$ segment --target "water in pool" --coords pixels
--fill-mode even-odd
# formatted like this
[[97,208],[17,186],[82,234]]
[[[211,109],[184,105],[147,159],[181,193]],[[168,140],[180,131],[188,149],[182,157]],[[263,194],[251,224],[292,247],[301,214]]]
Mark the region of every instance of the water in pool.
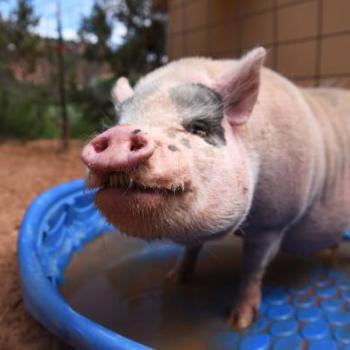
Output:
[[[86,246],[83,251],[75,255],[65,274],[65,282],[61,288],[61,292],[73,308],[87,317],[129,338],[156,349],[174,350],[191,349],[215,349],[211,343],[214,336],[232,330],[225,322],[225,318],[236,299],[239,270],[239,239],[231,237],[224,240],[208,244],[200,255],[199,262],[193,281],[184,285],[177,285],[165,279],[167,273],[174,264],[181,248],[170,244],[146,244],[139,240],[126,237],[118,233],[107,233]],[[293,286],[301,285],[307,280],[309,271],[317,267],[317,262],[279,256],[269,271],[267,278],[268,283],[289,286],[292,279]],[[292,270],[295,278],[290,275]]]

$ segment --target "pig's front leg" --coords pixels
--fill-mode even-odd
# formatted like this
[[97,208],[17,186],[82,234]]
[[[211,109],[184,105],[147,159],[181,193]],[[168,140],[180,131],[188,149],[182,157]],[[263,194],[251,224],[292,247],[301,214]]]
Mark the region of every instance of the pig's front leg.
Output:
[[175,282],[180,282],[180,283],[189,281],[193,275],[199,253],[203,245],[197,245],[195,246],[186,246],[185,251],[181,255],[173,269],[168,273],[167,278]]
[[257,237],[249,238],[245,237],[244,239],[242,257],[241,279],[238,304],[232,311],[229,318],[229,323],[238,329],[241,329],[249,327],[257,314],[260,305],[261,297],[261,288],[262,280],[266,267],[276,255],[279,249],[284,234],[280,232],[274,232],[272,233],[263,233]]

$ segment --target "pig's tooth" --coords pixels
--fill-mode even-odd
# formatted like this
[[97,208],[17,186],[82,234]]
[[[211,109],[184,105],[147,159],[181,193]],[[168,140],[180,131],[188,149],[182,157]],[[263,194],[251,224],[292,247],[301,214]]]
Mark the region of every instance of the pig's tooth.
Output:
[[112,174],[110,177],[110,183],[111,187],[115,187],[115,174]]
[[129,179],[127,175],[124,176],[125,187],[128,187],[129,185]]
[[126,176],[123,174],[122,173],[120,179],[121,183],[121,187],[126,187],[127,183]]
[[118,187],[118,175],[115,173],[114,173],[110,175],[110,186],[113,187]]
[[122,187],[126,187],[127,185],[127,179],[125,174],[122,174],[122,178],[121,176],[122,182]]
[[91,173],[92,177],[92,183],[93,187],[98,187],[102,186],[102,181],[100,177],[96,174],[95,173]]
[[121,180],[120,177],[121,175],[118,173],[115,174],[115,178],[116,186],[119,187],[120,187]]
[[97,186],[97,180],[95,175],[91,172],[90,171],[87,175],[86,183],[86,187],[89,188],[93,188]]
[[120,174],[116,174],[116,187],[121,187],[122,185],[122,175]]
[[120,187],[120,174],[116,173],[115,176],[115,187]]

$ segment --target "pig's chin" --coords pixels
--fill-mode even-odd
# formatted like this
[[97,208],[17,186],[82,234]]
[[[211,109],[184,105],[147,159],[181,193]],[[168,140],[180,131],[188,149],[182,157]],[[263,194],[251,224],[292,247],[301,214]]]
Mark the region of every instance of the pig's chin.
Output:
[[161,192],[141,191],[132,189],[118,188],[104,188],[97,192],[96,201],[97,205],[104,213],[111,212],[115,213],[132,212],[134,211],[136,214],[137,209],[141,207],[150,208],[156,208],[161,205],[164,200],[164,196]]
[[149,240],[163,238],[164,232],[163,218],[165,209],[170,206],[181,197],[186,194],[170,194],[164,191],[141,191],[133,189],[111,188],[106,188],[99,190],[96,196],[96,205],[109,222],[114,225],[123,232],[128,234]]
[[239,225],[238,221],[228,219],[223,222],[217,217],[208,218],[208,215],[200,214],[196,217],[190,216],[194,221],[189,224],[185,218],[189,211],[184,209],[186,203],[189,207],[193,199],[193,194],[185,192],[181,194],[173,195],[163,192],[144,192],[131,189],[127,190],[119,188],[104,188],[97,193],[96,200],[96,205],[109,222],[118,228],[122,232],[132,236],[147,240],[166,239],[182,244],[197,244],[220,238]]

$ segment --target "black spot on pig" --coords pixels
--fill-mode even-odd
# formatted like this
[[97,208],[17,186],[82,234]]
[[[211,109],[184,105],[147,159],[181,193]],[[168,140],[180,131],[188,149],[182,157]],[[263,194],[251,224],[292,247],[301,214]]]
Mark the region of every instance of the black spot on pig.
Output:
[[168,144],[168,149],[173,152],[179,151],[179,149],[174,145],[170,144],[169,146]]
[[208,143],[215,146],[221,146],[226,144],[224,130],[221,124],[223,119],[224,112],[222,97],[215,91],[201,84],[187,84],[170,88],[170,96],[175,105],[176,105],[177,111],[182,119],[182,124],[184,128],[193,134],[203,138]]
[[189,140],[184,138],[183,138],[180,140],[181,144],[190,149],[191,149],[191,145]]
[[132,131],[132,134],[137,134],[141,132],[141,130],[140,129],[136,129]]

